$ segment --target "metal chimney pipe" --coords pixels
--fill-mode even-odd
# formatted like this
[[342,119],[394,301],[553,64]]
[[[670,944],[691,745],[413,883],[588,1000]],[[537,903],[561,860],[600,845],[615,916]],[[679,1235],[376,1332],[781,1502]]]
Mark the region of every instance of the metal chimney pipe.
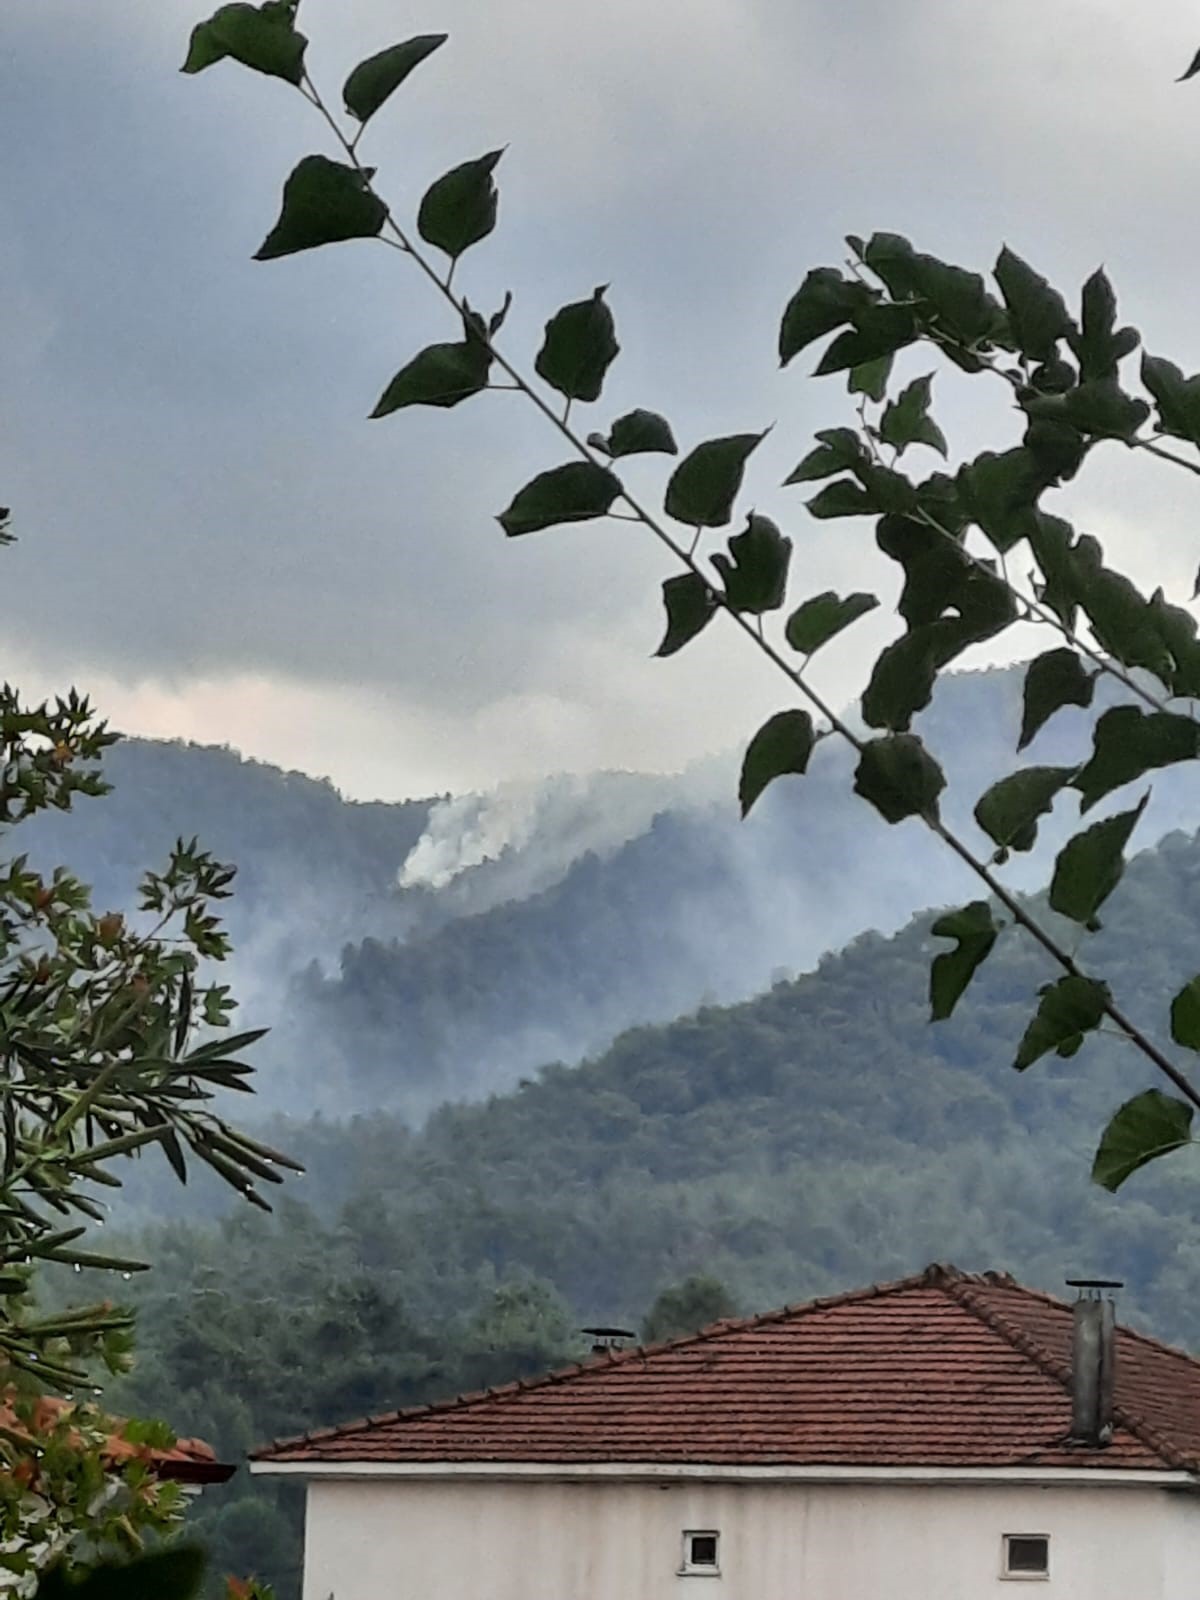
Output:
[[1069,1285],[1081,1291],[1073,1309],[1072,1364],[1072,1442],[1093,1449],[1104,1448],[1112,1437],[1116,1363],[1115,1308],[1113,1299],[1102,1292],[1124,1286],[1115,1280],[1068,1280]]

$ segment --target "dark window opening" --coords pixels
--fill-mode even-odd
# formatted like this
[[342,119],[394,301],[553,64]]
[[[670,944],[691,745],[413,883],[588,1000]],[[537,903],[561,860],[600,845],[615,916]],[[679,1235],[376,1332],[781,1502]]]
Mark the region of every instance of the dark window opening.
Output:
[[1012,1576],[1044,1576],[1048,1574],[1048,1537],[1037,1535],[1006,1535],[1005,1540],[1005,1573]]

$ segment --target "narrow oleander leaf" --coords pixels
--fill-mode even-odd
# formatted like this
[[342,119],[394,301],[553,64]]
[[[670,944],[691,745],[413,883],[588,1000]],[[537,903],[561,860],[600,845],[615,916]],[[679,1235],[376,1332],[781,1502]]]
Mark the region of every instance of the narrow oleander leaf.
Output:
[[555,525],[597,518],[606,514],[622,489],[620,480],[612,473],[595,462],[577,461],[542,473],[525,485],[498,519],[506,534],[515,537]]
[[197,73],[227,58],[266,75],[277,77],[297,86],[303,81],[307,39],[295,26],[296,0],[268,0],[263,6],[241,3],[222,5],[208,20],[197,25],[191,35],[187,57],[180,71],[189,74]]
[[955,949],[939,954],[933,961],[930,974],[930,1000],[932,1021],[944,1020],[950,1016],[975,972],[994,947],[1000,931],[994,921],[990,906],[986,902],[978,901],[941,916],[931,925],[932,936],[955,940]]
[[607,370],[619,352],[612,313],[604,299],[607,286],[598,286],[589,298],[563,307],[547,322],[542,346],[535,360],[535,371],[549,384],[568,399],[592,402],[599,398]]
[[1041,988],[1038,1008],[1019,1045],[1014,1064],[1017,1070],[1023,1070],[1051,1050],[1064,1057],[1075,1055],[1084,1042],[1084,1035],[1099,1026],[1110,996],[1106,984],[1073,973]]
[[1175,82],[1184,82],[1189,80],[1200,72],[1200,51],[1197,51],[1186,71]]
[[1190,1144],[1194,1108],[1186,1102],[1167,1095],[1156,1089],[1150,1089],[1130,1099],[1111,1118],[1103,1134],[1093,1163],[1092,1178],[1099,1185],[1114,1192],[1136,1171],[1150,1162]]
[[1090,706],[1094,690],[1094,679],[1085,671],[1081,658],[1073,651],[1064,647],[1045,652],[1031,661],[1026,671],[1023,690],[1023,718],[1017,750],[1024,749],[1052,714],[1065,705]]
[[425,193],[418,209],[417,227],[422,239],[455,259],[492,232],[496,224],[498,209],[498,195],[493,176],[494,170],[503,153],[501,148],[455,167],[434,182]]
[[604,444],[608,454],[614,458],[643,453],[655,453],[678,454],[678,447],[668,420],[657,413],[643,409],[635,409],[616,419]]
[[1135,706],[1120,706],[1103,713],[1093,729],[1093,754],[1072,783],[1081,795],[1080,810],[1085,811],[1110,792],[1143,776],[1148,770],[1200,757],[1200,725],[1188,717],[1164,711],[1146,712]]
[[826,591],[802,603],[786,621],[785,635],[790,646],[802,654],[811,655],[860,617],[878,607],[880,601],[872,594],[858,591],[841,598],[834,591]]
[[1192,979],[1173,999],[1170,1013],[1172,1038],[1177,1043],[1192,1050],[1200,1051],[1200,977]]
[[448,40],[448,34],[440,33],[417,36],[392,46],[366,59],[353,69],[344,85],[343,98],[347,112],[364,124],[403,83],[415,68]]
[[1029,851],[1036,842],[1038,819],[1051,810],[1055,797],[1072,779],[1076,769],[1067,767],[1026,767],[994,783],[980,798],[973,812],[978,823],[1004,855],[1010,850]]
[[883,402],[894,362],[894,353],[890,353],[862,363],[849,369],[847,381],[848,392],[852,394],[862,394],[875,403]]
[[870,457],[858,434],[848,428],[833,428],[816,433],[817,444],[784,481],[784,486],[827,478],[843,471],[858,471],[870,464]]
[[785,366],[801,351],[815,340],[850,322],[854,315],[872,304],[878,297],[877,293],[858,280],[845,278],[837,269],[820,268],[810,271],[786,307],[782,318],[779,337],[780,365]]
[[914,342],[918,336],[918,327],[912,311],[907,305],[873,305],[855,314],[853,326],[837,336],[825,351],[816,369],[817,376],[858,368],[892,355]]
[[828,484],[806,503],[806,508],[813,517],[822,520],[876,514],[879,509],[872,495],[860,483],[850,479],[841,479]]
[[1098,909],[1119,884],[1124,871],[1124,849],[1149,799],[1148,791],[1135,807],[1094,824],[1073,837],[1058,854],[1050,887],[1049,902],[1052,909],[1094,931],[1100,927],[1095,917]]
[[697,445],[675,468],[668,483],[665,500],[665,511],[674,519],[694,527],[721,527],[730,523],[734,501],[742,485],[747,459],[766,435],[766,431],[711,439]]
[[388,385],[370,415],[372,419],[380,418],[412,404],[449,408],[487,388],[491,359],[487,347],[479,340],[467,340],[462,342],[433,345],[422,351],[397,373]]
[[667,616],[666,632],[655,654],[659,657],[667,657],[675,653],[702,631],[714,615],[718,605],[717,597],[711,587],[699,574],[688,572],[665,580],[663,587],[663,598]]
[[1158,430],[1200,445],[1200,375],[1185,377],[1179,367],[1167,360],[1144,354],[1141,363],[1141,379],[1158,406]]
[[854,790],[875,807],[888,823],[897,823],[911,816],[925,815],[936,818],[938,813],[938,798],[946,783],[942,770],[916,735],[902,733],[884,736],[867,742],[863,748],[855,775]]
[[788,710],[771,717],[755,734],[748,747],[744,758],[739,785],[739,799],[742,817],[746,816],[761,793],[775,778],[787,774],[804,774],[815,743],[813,723],[808,713],[802,710]]
[[379,235],[387,215],[386,204],[370,190],[368,178],[354,167],[333,161],[321,155],[303,157],[285,183],[280,217],[253,258],[263,262],[327,244],[358,238],[371,238]]
[[931,397],[932,374],[916,379],[905,387],[897,399],[889,404],[883,414],[879,427],[879,436],[883,443],[893,447],[900,453],[912,444],[923,444],[937,451],[945,458],[948,454],[948,446],[941,429],[928,414]]
[[1044,363],[1054,359],[1058,341],[1072,330],[1072,322],[1063,297],[1039,274],[1005,245],[997,261],[994,274],[1008,312],[1010,325],[1017,347],[1029,360]]
[[776,524],[764,516],[751,512],[745,531],[730,538],[728,555],[718,552],[711,559],[724,580],[727,605],[734,611],[759,615],[780,608],[785,598],[787,574],[792,550],[792,541],[781,534]]

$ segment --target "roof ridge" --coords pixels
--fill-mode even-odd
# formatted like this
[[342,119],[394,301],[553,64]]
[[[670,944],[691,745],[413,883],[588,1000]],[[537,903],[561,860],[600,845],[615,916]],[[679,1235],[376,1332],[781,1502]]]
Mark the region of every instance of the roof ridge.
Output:
[[[1062,1386],[1070,1396],[1073,1387],[1071,1367],[1057,1358],[1038,1340],[1004,1314],[980,1299],[981,1286],[1002,1287],[1025,1297],[1046,1302],[1069,1314],[1071,1309],[1068,1303],[1043,1291],[1030,1290],[1006,1274],[987,1273],[972,1277],[963,1273],[940,1284],[946,1294]],[[1196,1470],[1197,1460],[1178,1449],[1173,1442],[1137,1414],[1119,1405],[1113,1404],[1113,1422],[1132,1434],[1161,1458],[1168,1468]],[[1121,1326],[1120,1332],[1130,1331]]]
[[487,1400],[533,1391],[572,1378],[606,1369],[617,1363],[646,1358],[665,1350],[713,1340],[718,1337],[844,1305],[964,1277],[957,1267],[935,1262],[916,1274],[802,1302],[792,1303],[767,1312],[717,1320],[690,1334],[618,1350],[607,1349],[602,1358],[573,1362],[534,1377],[514,1380],[502,1385],[464,1392],[436,1401],[274,1439],[248,1454],[254,1460],[313,1442],[324,1442],[347,1435],[432,1414],[445,1414]]

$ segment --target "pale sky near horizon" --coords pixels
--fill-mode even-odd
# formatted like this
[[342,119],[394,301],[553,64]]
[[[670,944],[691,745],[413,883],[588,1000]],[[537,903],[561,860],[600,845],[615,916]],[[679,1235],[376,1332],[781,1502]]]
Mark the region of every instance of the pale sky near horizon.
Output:
[[[667,663],[652,660],[668,563],[638,529],[601,522],[506,542],[493,519],[522,481],[566,457],[518,396],[485,395],[455,410],[364,420],[389,376],[422,344],[454,336],[445,313],[401,256],[361,242],[264,265],[252,262],[294,160],[327,146],[314,113],[288,88],[226,63],[193,79],[177,71],[204,0],[11,0],[0,39],[0,127],[9,165],[0,198],[0,330],[8,405],[0,447],[0,501],[12,506],[20,544],[0,555],[6,580],[3,676],[39,692],[78,681],[126,731],[215,742],[332,779],[349,795],[399,797],[600,766],[664,771],[741,741],[786,697],[723,623]],[[623,348],[589,429],[638,404],[666,412],[682,442],[776,424],[753,465],[741,507],[768,510],[796,540],[792,594],[883,585],[868,523],[813,523],[799,491],[775,488],[820,428],[852,418],[841,381],[809,379],[810,356],[780,375],[773,352],[780,309],[809,267],[838,261],[844,232],[891,228],[960,263],[985,270],[1006,240],[1069,294],[1102,261],[1150,350],[1200,369],[1192,267],[1199,255],[1200,83],[1173,84],[1200,41],[1200,17],[1176,0],[1139,15],[1113,0],[655,0],[589,7],[520,0],[479,8],[461,0],[303,0],[310,66],[331,99],[356,59],[413,32],[452,34],[376,119],[363,147],[397,213],[411,212],[428,180],[459,161],[504,143],[499,230],[463,260],[461,286],[485,308],[515,290],[505,348],[530,366],[546,316],[606,281]],[[1067,509],[1139,577],[1186,599],[1200,554],[1193,483],[1107,447]],[[966,452],[1014,440],[1017,425],[961,378],[935,386],[941,425]],[[887,635],[875,619],[830,652],[821,683],[836,700],[853,696],[862,649]],[[629,476],[651,498],[670,468],[648,457]]]

